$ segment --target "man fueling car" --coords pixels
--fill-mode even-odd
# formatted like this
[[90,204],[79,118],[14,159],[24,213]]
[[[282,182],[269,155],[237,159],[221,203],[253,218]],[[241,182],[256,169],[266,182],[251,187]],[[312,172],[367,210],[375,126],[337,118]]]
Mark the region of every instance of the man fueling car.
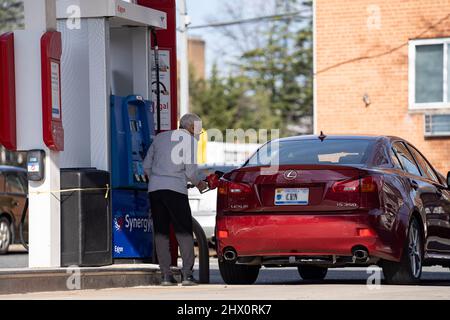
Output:
[[149,184],[148,189],[154,226],[156,252],[162,274],[162,280],[161,285],[166,286],[178,285],[170,269],[171,257],[169,245],[170,225],[173,226],[180,249],[183,262],[182,270],[182,286],[188,286],[196,285],[197,281],[193,276],[193,267],[195,262],[193,232],[192,215],[188,198],[188,182],[198,188],[200,192],[204,192],[211,188],[217,187],[218,178],[210,177],[211,185],[204,181],[199,179],[197,161],[197,141],[202,129],[202,121],[196,114],[187,114],[181,118],[179,129],[158,134],[148,152],[143,164],[145,171],[149,178]]

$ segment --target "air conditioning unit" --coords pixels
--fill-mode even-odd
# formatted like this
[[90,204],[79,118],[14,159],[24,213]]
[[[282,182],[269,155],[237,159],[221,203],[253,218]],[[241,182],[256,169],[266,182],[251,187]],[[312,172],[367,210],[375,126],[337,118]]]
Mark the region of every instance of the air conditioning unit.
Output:
[[425,137],[450,137],[450,114],[425,114]]

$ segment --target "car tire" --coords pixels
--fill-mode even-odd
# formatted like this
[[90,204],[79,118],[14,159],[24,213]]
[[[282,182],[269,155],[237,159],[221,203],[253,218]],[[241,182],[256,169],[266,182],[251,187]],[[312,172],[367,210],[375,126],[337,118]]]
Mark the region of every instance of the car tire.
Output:
[[257,279],[259,274],[260,266],[241,265],[233,263],[225,262],[219,262],[219,268],[222,278],[226,284],[233,285],[247,285],[254,284]]
[[305,266],[298,266],[298,271],[303,280],[324,280],[327,274],[328,270],[329,269],[325,267],[313,266],[303,265]]
[[10,221],[5,217],[1,217],[0,220],[0,255],[2,255],[8,253],[9,247],[11,243],[12,239],[12,234]]
[[423,262],[423,236],[418,221],[414,218],[411,222],[408,232],[406,243],[401,260],[400,262],[383,261],[382,266],[386,283],[391,284],[401,284],[406,285],[419,283],[421,278]]

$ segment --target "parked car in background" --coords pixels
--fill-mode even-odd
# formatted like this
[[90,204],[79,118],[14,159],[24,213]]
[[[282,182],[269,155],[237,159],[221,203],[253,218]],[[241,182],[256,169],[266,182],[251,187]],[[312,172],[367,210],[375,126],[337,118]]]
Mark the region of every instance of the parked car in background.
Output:
[[[217,189],[201,194],[197,188],[192,188],[188,190],[189,201],[193,217],[198,221],[205,233],[207,238],[210,243],[214,243],[214,238],[216,218]],[[208,176],[218,171],[225,173],[230,172],[238,167],[235,165],[223,165],[219,166],[209,165],[199,165],[199,179],[204,180]]]
[[[19,228],[21,219],[27,198],[28,188],[27,178],[25,169],[17,167],[5,166],[0,166],[0,254],[6,254],[10,245],[16,243],[20,243],[20,232]],[[24,229],[24,240],[27,241],[28,237],[28,220],[25,220]]]
[[[261,266],[297,267],[301,277],[306,280],[320,280],[325,278],[328,268],[340,267],[377,265],[382,266],[386,282],[394,284],[410,284],[419,282],[423,266],[439,265],[450,268],[450,173],[445,180],[414,146],[401,138],[382,136],[375,137],[359,136],[305,136],[280,139],[265,145],[242,167],[227,174],[222,178],[218,190],[217,227],[217,250],[221,275],[227,284],[249,284],[256,281]],[[277,159],[278,167],[268,169],[268,162],[261,159]]]

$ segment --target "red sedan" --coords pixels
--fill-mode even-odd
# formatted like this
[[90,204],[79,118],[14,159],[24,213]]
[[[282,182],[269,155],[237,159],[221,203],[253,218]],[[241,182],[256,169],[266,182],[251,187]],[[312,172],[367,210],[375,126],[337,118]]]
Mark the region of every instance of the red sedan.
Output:
[[227,284],[250,284],[255,282],[261,267],[297,267],[302,278],[306,280],[320,280],[326,278],[327,268],[376,265],[382,266],[386,282],[396,284],[410,284],[420,281],[423,266],[432,265],[450,266],[450,176],[446,179],[438,173],[420,152],[408,142],[397,137],[337,136],[304,136],[281,139],[266,144],[253,155],[243,167],[226,174],[221,180],[218,192],[216,234],[220,273]]

